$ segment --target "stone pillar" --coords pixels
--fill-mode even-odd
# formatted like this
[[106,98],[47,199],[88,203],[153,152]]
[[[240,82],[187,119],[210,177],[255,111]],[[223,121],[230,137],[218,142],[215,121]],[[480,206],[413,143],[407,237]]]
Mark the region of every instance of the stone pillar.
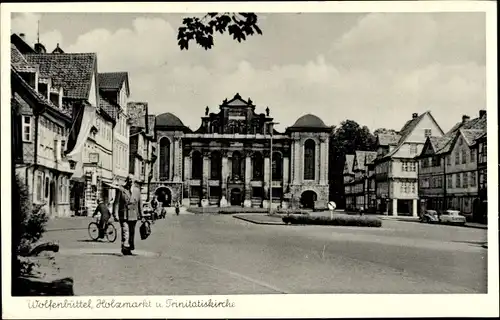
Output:
[[320,154],[321,161],[320,166],[320,184],[325,185],[323,184],[327,184],[328,178],[328,144],[326,141],[326,139],[322,139],[321,143]]
[[251,158],[251,154],[247,152],[245,160],[245,175],[244,179],[245,183],[245,190],[244,207],[251,207],[252,203],[251,202],[251,171],[252,173],[251,166],[251,162],[252,164]]
[[315,182],[318,183],[319,183],[321,178],[320,175],[321,159],[321,154],[320,149],[321,143],[316,143],[315,146],[315,165],[316,163],[315,170]]
[[222,155],[222,161],[221,178],[222,196],[227,197],[227,181],[229,174],[228,156],[226,150],[223,150]]
[[287,157],[283,157],[283,186],[286,190],[286,187],[288,184],[290,180],[289,177],[289,158]]
[[269,156],[265,156],[264,161],[264,183],[263,181],[264,189],[264,194],[266,198],[269,190],[269,177],[271,168],[270,167],[270,160]]
[[301,169],[303,165],[302,152],[302,147],[299,140],[298,142],[298,140],[294,142],[294,179],[293,184],[300,184],[303,179],[302,175],[302,171]]
[[397,216],[398,215],[397,210],[398,210],[397,205],[398,207],[397,200],[398,199],[392,199],[393,204],[392,207],[392,214],[393,216]]
[[210,156],[209,152],[203,152],[203,164],[202,185],[202,196],[206,196],[208,200],[208,182],[210,170]]
[[180,182],[181,180],[181,172],[182,164],[181,166],[182,156],[182,152],[181,147],[180,138],[174,138],[174,143],[173,162],[173,170],[174,168],[173,175],[173,181],[176,182]]
[[296,143],[292,142],[290,148],[291,146],[290,161],[290,181],[292,184],[295,180],[295,151],[295,144]]
[[418,203],[418,199],[413,199],[412,202],[412,215],[415,217],[419,216],[418,215],[418,207],[417,209]]
[[184,180],[186,180],[186,181],[191,179],[191,173],[192,159],[190,155],[185,157],[184,158]]
[[175,142],[170,144],[169,157],[169,172],[168,179],[169,181],[173,179],[174,175],[174,166],[175,168],[174,161],[175,163],[174,159],[175,147]]

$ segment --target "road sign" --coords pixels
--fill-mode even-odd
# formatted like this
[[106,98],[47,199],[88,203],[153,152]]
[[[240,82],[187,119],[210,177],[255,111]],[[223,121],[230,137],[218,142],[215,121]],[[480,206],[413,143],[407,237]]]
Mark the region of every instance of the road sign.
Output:
[[328,206],[327,204],[329,211],[330,209],[330,216],[332,220],[333,218],[333,211],[335,210],[336,206],[335,202],[332,201],[328,202]]

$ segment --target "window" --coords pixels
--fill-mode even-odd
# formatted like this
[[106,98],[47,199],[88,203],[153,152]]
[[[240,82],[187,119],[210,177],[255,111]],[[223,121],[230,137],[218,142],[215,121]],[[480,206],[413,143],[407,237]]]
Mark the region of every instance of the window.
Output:
[[41,201],[42,201],[43,186],[42,181],[42,177],[41,173],[38,173],[36,177],[36,200],[40,202]]
[[61,157],[64,157],[65,153],[66,141],[67,140],[63,139],[61,141]]
[[[197,151],[193,151],[192,156],[192,179],[200,179],[202,178],[203,170],[203,160],[201,152]],[[161,156],[161,147],[160,145],[160,158]],[[160,169],[162,168],[160,165]]]
[[411,183],[411,192],[413,195],[416,191],[416,187],[415,183]]
[[461,174],[459,173],[457,174],[456,175],[456,181],[455,186],[456,188],[460,188],[461,186]]
[[312,140],[310,139],[305,142],[304,147],[304,180],[314,180],[315,178],[315,172],[316,168],[315,161],[315,151],[316,143]]
[[[169,173],[170,165],[170,140],[165,137],[160,139],[160,180],[169,180],[170,176],[170,171]],[[193,177],[194,179],[194,175],[193,173]],[[201,159],[201,154],[200,157]]]
[[470,151],[470,162],[473,163],[475,162],[475,151],[476,150],[472,149]]
[[463,188],[467,188],[468,186],[469,179],[469,175],[466,171],[464,174],[463,172],[463,177],[462,181],[463,185]]
[[262,155],[260,152],[256,152],[254,155],[253,160],[253,179],[255,180],[263,178],[263,168],[264,164]]
[[236,151],[237,152],[233,152],[232,159],[232,175],[233,179],[237,180],[239,179],[243,179],[242,168],[242,163],[243,159],[240,153]]
[[221,173],[222,159],[220,153],[216,151],[213,151],[211,155],[211,179],[216,180],[222,179],[221,178]]
[[471,187],[475,187],[476,185],[476,172],[471,172],[470,179],[470,185]]
[[416,172],[416,164],[415,162],[411,162],[410,165],[410,171],[412,172]]
[[272,177],[273,181],[277,181],[282,180],[283,176],[283,160],[280,152],[275,152],[271,155],[273,156],[272,167]]
[[32,142],[32,117],[28,116],[23,116],[22,126],[23,138],[22,137],[23,142]]
[[441,162],[440,159],[441,161],[440,157],[436,156],[435,155],[432,159],[432,166],[435,167],[439,167]]
[[462,146],[463,145],[463,141],[460,137],[459,141],[459,145]]
[[418,152],[418,145],[415,144],[411,144],[410,147],[410,154],[413,155],[417,154]]
[[451,164],[451,155],[447,155],[446,158],[447,167],[448,166],[452,165]]
[[404,161],[402,163],[402,171],[409,171],[408,168],[408,163]]
[[460,163],[460,152],[457,150],[455,153],[455,165],[461,164]]
[[430,137],[432,134],[432,130],[430,129],[425,129],[424,133],[425,137]]
[[447,178],[447,186],[448,188],[452,188],[453,186],[453,177],[452,175],[448,175]]
[[48,198],[49,194],[49,179],[47,176],[45,179],[45,198]]
[[465,164],[467,161],[467,153],[466,149],[463,149],[462,152],[462,164]]

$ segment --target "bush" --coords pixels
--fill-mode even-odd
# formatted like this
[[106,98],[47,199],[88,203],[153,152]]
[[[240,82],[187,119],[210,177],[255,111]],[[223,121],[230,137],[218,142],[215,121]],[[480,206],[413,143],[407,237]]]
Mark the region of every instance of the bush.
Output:
[[207,213],[218,214],[226,214],[249,213],[266,213],[270,210],[263,208],[255,208],[233,207],[204,207],[206,208],[198,207],[191,207],[186,210],[189,212],[197,214]]
[[28,276],[32,275],[36,264],[28,258],[22,258],[22,256],[26,256],[31,250],[34,244],[40,240],[44,232],[48,221],[48,217],[43,209],[41,205],[32,205],[27,187],[21,180],[18,175],[13,176],[12,201],[12,230],[13,258],[15,258],[13,272],[13,277]]
[[282,220],[287,224],[319,225],[346,226],[369,227],[382,227],[382,220],[376,217],[370,216],[352,216],[343,214],[341,215],[335,215],[331,218],[326,216],[321,216],[299,215],[296,214],[283,217]]

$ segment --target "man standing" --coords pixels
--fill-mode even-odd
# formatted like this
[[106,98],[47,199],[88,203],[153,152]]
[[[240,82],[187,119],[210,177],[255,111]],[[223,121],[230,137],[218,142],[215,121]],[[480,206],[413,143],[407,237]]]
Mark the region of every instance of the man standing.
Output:
[[122,243],[122,255],[131,255],[133,250],[135,250],[134,240],[135,236],[135,229],[137,221],[143,219],[143,210],[140,190],[135,186],[133,176],[129,175],[126,180],[124,186],[119,188],[115,199],[113,212],[114,214],[118,213],[121,229]]

